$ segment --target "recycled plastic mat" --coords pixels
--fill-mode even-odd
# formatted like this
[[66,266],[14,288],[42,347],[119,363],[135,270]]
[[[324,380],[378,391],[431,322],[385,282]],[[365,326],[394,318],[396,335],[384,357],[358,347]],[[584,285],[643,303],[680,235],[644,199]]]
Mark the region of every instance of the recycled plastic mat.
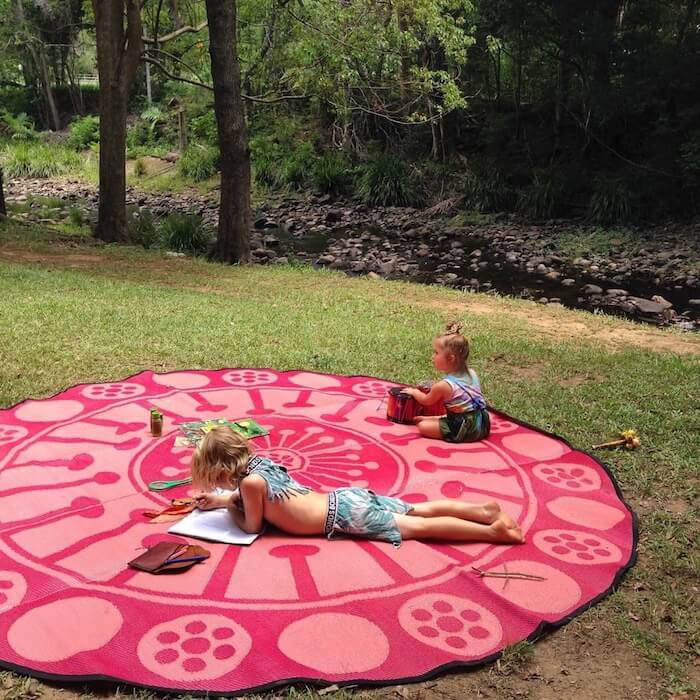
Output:
[[[28,400],[0,412],[0,665],[43,678],[79,681],[106,678],[169,691],[233,694],[298,680],[320,683],[393,683],[426,678],[446,669],[494,660],[505,647],[566,622],[610,592],[635,559],[636,522],[605,466],[562,440],[493,411],[491,437],[479,443],[455,445],[419,437],[416,428],[388,423],[381,401],[391,383],[379,379],[257,369],[211,371],[144,372],[122,381],[75,386],[47,400]],[[259,452],[286,466],[296,479],[322,491],[353,484],[414,502],[445,497],[480,502],[494,498],[521,524],[528,543],[518,546],[406,542],[398,549],[381,542],[297,538],[269,531],[248,548],[208,543],[212,558],[179,576],[154,576],[125,567],[142,547],[165,537],[168,524],[150,524],[143,515],[193,491],[185,485],[160,493],[147,491],[149,481],[186,477],[192,449],[174,447],[178,421],[217,417],[253,417],[271,432],[255,441]],[[470,567],[493,572],[522,572],[544,577],[545,581],[481,578]],[[147,433],[149,410],[154,405],[166,415],[163,437],[153,438]]]

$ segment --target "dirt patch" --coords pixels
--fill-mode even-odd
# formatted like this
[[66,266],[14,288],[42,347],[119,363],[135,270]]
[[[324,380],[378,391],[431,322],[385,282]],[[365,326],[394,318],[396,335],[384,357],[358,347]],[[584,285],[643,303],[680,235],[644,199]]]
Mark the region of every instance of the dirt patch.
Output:
[[144,169],[143,175],[147,177],[153,177],[170,171],[177,167],[177,163],[167,160],[152,156],[145,156],[138,159],[131,160],[126,160],[126,171],[127,177],[131,177],[135,175],[136,164],[137,160],[140,161]]
[[573,388],[588,383],[593,382],[602,381],[603,377],[597,377],[591,374],[579,374],[556,381],[558,385],[565,388]]
[[430,682],[381,690],[370,694],[384,698],[404,698],[408,700],[436,700],[443,698],[458,700],[465,698],[491,698],[502,700],[525,698],[537,700],[560,700],[564,698],[638,698],[646,700],[659,697],[664,678],[646,660],[634,653],[632,649],[618,642],[611,626],[599,620],[587,621],[585,615],[566,627],[555,632],[534,645],[531,658],[514,667],[497,663],[489,667],[475,671],[450,674]]
[[633,326],[621,321],[613,326],[608,326],[592,315],[590,319],[578,320],[571,318],[577,313],[561,309],[549,309],[540,305],[531,309],[525,306],[514,308],[495,298],[492,303],[470,300],[462,302],[452,302],[428,301],[414,297],[411,301],[418,306],[458,314],[472,314],[490,316],[504,316],[524,323],[533,331],[533,335],[542,336],[559,340],[580,340],[601,345],[611,351],[622,351],[633,347],[655,352],[669,352],[685,355],[700,355],[700,340],[692,335],[681,335],[659,329]]
[[664,506],[664,510],[673,514],[680,515],[686,515],[690,509],[690,505],[686,501],[682,499],[674,499],[666,502]]
[[521,363],[513,362],[507,355],[499,354],[490,357],[486,359],[486,363],[499,368],[507,368],[512,376],[530,381],[539,381],[545,376],[546,370],[546,366],[542,363]]

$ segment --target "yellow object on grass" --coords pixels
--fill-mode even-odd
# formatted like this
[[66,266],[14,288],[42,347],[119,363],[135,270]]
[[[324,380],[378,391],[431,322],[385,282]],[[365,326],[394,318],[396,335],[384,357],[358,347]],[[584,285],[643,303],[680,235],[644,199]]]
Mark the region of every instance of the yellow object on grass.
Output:
[[623,446],[627,449],[633,450],[639,448],[641,445],[641,441],[635,429],[629,429],[619,432],[620,438],[607,442],[596,445],[591,449],[611,448]]

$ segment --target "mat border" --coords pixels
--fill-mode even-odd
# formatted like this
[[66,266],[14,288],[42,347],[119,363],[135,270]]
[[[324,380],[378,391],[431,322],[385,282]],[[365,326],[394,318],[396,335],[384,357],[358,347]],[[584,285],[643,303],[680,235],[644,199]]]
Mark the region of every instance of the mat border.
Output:
[[[383,687],[428,681],[449,672],[473,670],[494,662],[503,656],[505,649],[480,659],[469,661],[453,661],[440,665],[421,675],[398,678],[384,681],[355,679],[348,681],[327,681],[311,677],[299,677],[276,681],[235,691],[213,691],[193,690],[135,683],[106,675],[87,675],[83,676],[50,674],[0,660],[0,668],[41,680],[73,686],[78,684],[97,683],[135,688],[162,693],[200,697],[214,696],[235,698],[252,693],[264,692],[287,686],[302,685],[317,689],[336,686],[340,689],[347,687]],[[629,559],[617,572],[610,586],[593,599],[557,621],[544,621],[527,637],[522,640],[531,643],[564,626],[615,592],[624,577],[637,561],[639,533],[637,514],[625,499],[617,480],[608,466],[590,452],[575,447],[565,438],[553,432],[545,430],[520,419],[513,417],[489,404],[488,409],[501,417],[534,431],[561,441],[572,450],[585,454],[602,467],[614,486],[616,494],[632,517],[633,541]],[[210,372],[254,370],[281,373],[300,372],[325,376],[345,377],[349,379],[371,379],[388,383],[390,380],[369,375],[341,375],[301,368],[279,369],[267,367],[222,367],[217,369],[209,368],[189,368],[158,372],[146,368],[122,379],[83,382],[65,387],[49,396],[41,397],[28,397],[9,406],[0,408],[0,413],[11,410],[27,402],[53,399],[69,389],[103,383],[114,383],[127,381],[148,372],[161,376],[183,372]],[[396,385],[408,386],[396,381]]]

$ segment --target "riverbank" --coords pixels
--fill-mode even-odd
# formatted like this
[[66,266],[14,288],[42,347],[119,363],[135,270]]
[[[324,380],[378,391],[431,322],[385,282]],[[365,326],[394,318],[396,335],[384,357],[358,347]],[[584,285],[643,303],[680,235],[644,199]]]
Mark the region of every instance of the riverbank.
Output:
[[[581,222],[557,220],[532,225],[506,215],[488,216],[450,210],[449,206],[430,209],[370,208],[350,201],[302,195],[275,198],[257,208],[250,242],[255,262],[285,264],[292,258],[358,275],[369,275],[526,298],[543,303],[617,314],[638,320],[690,330],[700,329],[700,222],[635,229],[604,230]],[[6,198],[20,218],[31,219],[42,207],[32,207],[32,198],[58,198],[66,206],[56,208],[57,223],[76,208],[87,221],[94,220],[97,206],[97,187],[83,182],[68,180],[16,180],[7,184]],[[217,226],[219,193],[190,190],[174,193],[150,192],[130,186],[127,193],[128,205],[149,209],[157,218],[177,211],[198,214],[211,227]],[[51,222],[50,217],[42,216],[42,223]]]

